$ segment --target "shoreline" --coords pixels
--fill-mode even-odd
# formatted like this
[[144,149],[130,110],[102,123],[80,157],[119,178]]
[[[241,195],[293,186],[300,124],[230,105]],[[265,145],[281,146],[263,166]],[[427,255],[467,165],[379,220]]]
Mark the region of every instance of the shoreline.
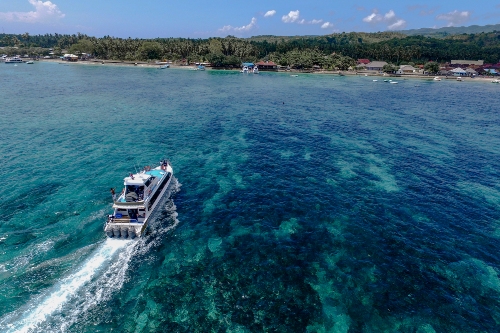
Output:
[[[457,77],[453,76],[431,75],[405,74],[382,74],[374,72],[362,71],[355,72],[347,71],[331,71],[327,70],[315,71],[287,70],[279,70],[277,71],[261,71],[261,73],[272,72],[276,73],[297,75],[302,74],[322,75],[343,76],[347,76],[366,77],[376,79],[406,80],[410,79],[431,80],[437,77],[444,81],[457,81]],[[127,67],[150,68],[157,68],[163,64],[150,63],[146,62],[121,61],[113,60],[94,60],[71,62],[58,59],[40,59],[41,62],[54,62],[60,64],[91,65],[100,66],[114,66]],[[492,83],[492,80],[498,79],[495,77],[461,77],[463,82],[481,82]],[[168,69],[172,69],[193,70],[194,66],[189,64],[189,66],[170,63]],[[206,71],[230,71],[239,72],[239,69],[218,69],[207,67]]]

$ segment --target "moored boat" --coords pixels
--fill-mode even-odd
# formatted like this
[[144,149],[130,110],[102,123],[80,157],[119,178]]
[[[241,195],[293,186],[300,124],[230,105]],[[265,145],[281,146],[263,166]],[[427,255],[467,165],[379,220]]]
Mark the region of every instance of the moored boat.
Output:
[[141,172],[134,174],[130,174],[129,177],[124,178],[124,188],[118,198],[113,198],[113,214],[109,215],[105,225],[104,230],[108,237],[113,238],[133,239],[143,235],[151,216],[157,207],[168,187],[173,176],[173,170],[169,162],[164,159],[159,166],[153,169],[146,167]]
[[13,64],[19,63],[23,63],[22,59],[18,57],[13,57],[11,58],[6,58],[5,62],[6,64],[11,63],[15,63]]
[[432,79],[435,81],[441,81],[441,78],[437,76]]

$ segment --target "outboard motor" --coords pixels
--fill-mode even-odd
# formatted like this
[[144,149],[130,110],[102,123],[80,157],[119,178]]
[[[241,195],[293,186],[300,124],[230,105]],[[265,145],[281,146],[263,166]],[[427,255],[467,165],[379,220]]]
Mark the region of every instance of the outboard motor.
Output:
[[126,228],[122,228],[120,229],[121,233],[121,237],[125,239],[128,237],[128,229]]
[[106,230],[106,233],[109,238],[113,238],[114,235],[112,230],[108,230],[107,232]]
[[130,227],[129,230],[129,237],[130,239],[134,239],[136,236],[135,228],[134,227]]
[[120,229],[118,228],[114,228],[113,231],[114,237],[115,237],[119,238],[120,236]]

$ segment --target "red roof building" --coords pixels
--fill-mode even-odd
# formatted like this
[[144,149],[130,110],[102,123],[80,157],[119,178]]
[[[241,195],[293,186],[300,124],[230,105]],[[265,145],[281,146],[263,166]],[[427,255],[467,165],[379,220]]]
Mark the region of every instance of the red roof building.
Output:
[[278,69],[278,65],[271,61],[261,61],[255,64],[258,68],[259,70],[277,71]]
[[366,64],[370,63],[370,60],[368,59],[358,59],[357,62],[357,64],[362,64],[366,65]]

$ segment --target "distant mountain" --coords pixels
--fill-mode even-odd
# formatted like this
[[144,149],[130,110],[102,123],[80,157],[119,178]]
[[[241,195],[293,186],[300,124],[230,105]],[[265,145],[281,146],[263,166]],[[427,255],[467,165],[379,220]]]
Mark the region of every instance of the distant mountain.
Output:
[[481,26],[475,25],[464,27],[445,27],[436,29],[430,28],[425,28],[405,30],[399,31],[399,32],[410,36],[415,35],[419,35],[435,37],[443,37],[451,35],[462,34],[475,34],[483,32],[488,33],[486,32],[500,31],[500,23],[495,25],[489,25]]

